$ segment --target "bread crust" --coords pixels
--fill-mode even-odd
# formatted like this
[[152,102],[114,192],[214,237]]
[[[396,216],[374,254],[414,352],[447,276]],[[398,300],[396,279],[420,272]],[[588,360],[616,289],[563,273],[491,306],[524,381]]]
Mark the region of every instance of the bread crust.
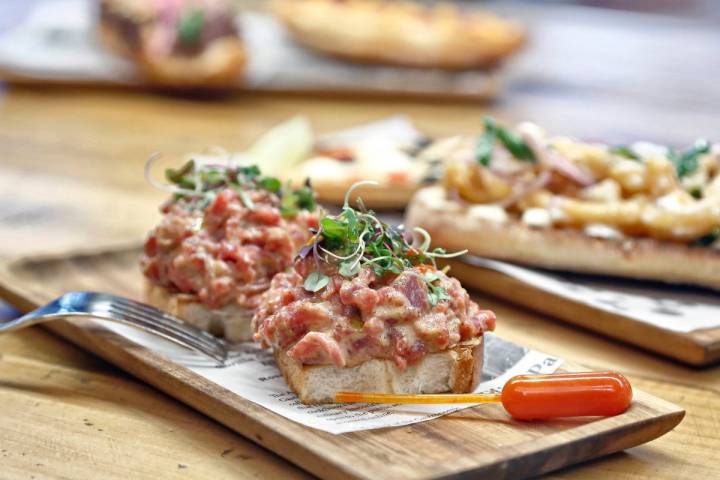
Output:
[[180,293],[174,293],[163,287],[154,284],[145,280],[145,299],[148,303],[181,319],[201,329],[232,342],[239,342],[252,341],[253,337],[251,322],[254,311],[235,305],[230,305],[217,309],[211,309],[202,304],[195,295]]
[[406,224],[409,228],[421,227],[428,231],[433,239],[433,243],[451,250],[467,249],[475,255],[551,269],[591,273],[660,281],[675,284],[688,284],[720,290],[720,251],[706,247],[692,247],[677,243],[646,238],[602,239],[589,236],[578,230],[552,228],[540,229],[532,228],[517,220],[500,223],[474,217],[470,214],[467,206],[457,201],[447,199],[444,188],[437,186],[420,190],[414,196],[406,213]]
[[[145,76],[153,82],[164,86],[180,88],[199,87],[225,87],[236,86],[241,80],[241,76],[247,62],[246,50],[240,38],[227,36],[212,41],[204,47],[200,53],[192,55],[184,55],[172,54],[165,56],[152,55],[147,52],[141,39],[138,46],[130,45],[114,24],[108,20],[107,15],[100,15],[97,30],[100,41],[111,51],[136,63]],[[142,15],[130,7],[139,8],[135,4],[128,6],[105,1],[102,8],[108,10],[130,8],[129,12],[141,17]],[[142,28],[138,35],[143,36]]]
[[211,86],[228,86],[237,85],[241,79],[240,75],[244,68],[246,61],[246,54],[243,44],[239,39],[227,37],[213,41],[204,48],[202,53],[190,56],[170,55],[162,57],[149,55],[144,52],[137,57],[138,63],[141,68],[148,77],[155,82],[174,87]]
[[[350,199],[352,205],[357,204],[358,198],[361,198],[364,205],[369,208],[379,210],[400,209],[406,206],[420,185],[414,182],[402,185],[381,184],[380,186],[359,186],[353,192]],[[354,177],[343,178],[323,178],[315,176],[312,180],[312,186],[319,200],[338,205],[342,205],[347,191],[358,179]]]
[[418,364],[410,366],[402,372],[391,360],[381,359],[373,359],[353,367],[338,367],[331,365],[303,365],[287,355],[287,349],[273,351],[276,362],[289,386],[304,404],[333,403],[335,394],[340,391],[407,394],[452,392],[457,393],[465,393],[473,391],[480,382],[483,360],[483,336],[445,351],[428,354]]
[[284,23],[298,42],[323,53],[351,60],[404,66],[455,70],[492,67],[516,51],[525,41],[525,30],[517,24],[485,14],[459,12],[448,5],[427,9],[410,2],[351,0],[340,2],[329,0],[276,0],[272,5],[272,10]]

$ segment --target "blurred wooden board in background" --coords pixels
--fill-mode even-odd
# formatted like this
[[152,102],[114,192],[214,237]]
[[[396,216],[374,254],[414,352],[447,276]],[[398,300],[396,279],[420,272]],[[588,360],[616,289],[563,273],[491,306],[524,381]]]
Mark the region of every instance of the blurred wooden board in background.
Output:
[[[499,271],[479,265],[470,261],[450,260],[451,272],[468,288],[473,288],[491,294],[508,301],[602,334],[695,366],[705,366],[717,363],[720,358],[720,328],[708,328],[684,332],[674,331],[605,309],[597,308],[586,303],[557,295]],[[715,294],[705,291],[706,296]]]
[[[472,70],[453,72],[436,69],[420,69],[350,63],[320,55],[295,44],[289,37],[281,23],[269,14],[259,11],[244,11],[237,20],[249,57],[245,72],[233,88],[239,90],[266,91],[342,93],[386,95],[424,95],[444,98],[487,99],[497,94],[500,85],[496,71]],[[146,83],[130,62],[105,50],[99,42],[94,25],[96,12],[92,0],[57,0],[38,4],[16,5],[18,10],[32,11],[19,25],[0,33],[0,76],[11,81],[33,83],[121,87],[141,87]]]

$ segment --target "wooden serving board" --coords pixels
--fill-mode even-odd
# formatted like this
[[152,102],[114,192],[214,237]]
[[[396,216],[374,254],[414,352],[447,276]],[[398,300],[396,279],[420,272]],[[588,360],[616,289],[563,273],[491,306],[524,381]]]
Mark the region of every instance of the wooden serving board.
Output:
[[693,331],[687,333],[672,331],[622,315],[598,309],[586,304],[555,295],[500,272],[458,260],[452,260],[447,262],[451,267],[453,276],[457,277],[466,287],[478,289],[511,302],[552,316],[582,327],[625,342],[631,343],[652,351],[695,366],[706,366],[720,361],[720,327]]
[[[677,406],[636,389],[633,404],[623,415],[607,418],[567,419],[541,423],[518,422],[509,418],[499,405],[490,405],[464,410],[438,419],[403,427],[334,435],[301,426],[228,391],[182,367],[103,328],[76,320],[49,322],[48,328],[81,347],[91,351],[318,476],[329,479],[409,478],[413,479],[456,478],[520,478],[532,476],[638,445],[658,437],[675,427],[686,413]],[[138,297],[141,283],[137,266],[138,250],[125,251],[63,257],[26,259],[0,265],[0,294],[23,310],[31,310],[69,290],[97,290]],[[576,366],[564,366],[569,370],[581,369]]]

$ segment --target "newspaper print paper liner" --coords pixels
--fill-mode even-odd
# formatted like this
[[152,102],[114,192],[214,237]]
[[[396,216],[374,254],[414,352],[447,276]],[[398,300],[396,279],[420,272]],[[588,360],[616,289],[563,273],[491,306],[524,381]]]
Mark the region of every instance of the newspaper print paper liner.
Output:
[[[277,414],[306,426],[336,434],[358,431],[402,426],[429,420],[470,407],[475,404],[455,405],[392,405],[346,404],[304,405],[288,387],[277,366],[270,350],[260,348],[256,343],[242,343],[234,346],[227,367],[217,367],[204,357],[161,338],[124,325],[94,322],[100,327],[105,328],[166,357],[224,388]],[[484,363],[481,383],[475,391],[479,393],[500,392],[505,382],[513,376],[528,373],[545,374],[554,373],[562,363],[562,359],[532,350],[505,340],[488,332],[485,336]]]

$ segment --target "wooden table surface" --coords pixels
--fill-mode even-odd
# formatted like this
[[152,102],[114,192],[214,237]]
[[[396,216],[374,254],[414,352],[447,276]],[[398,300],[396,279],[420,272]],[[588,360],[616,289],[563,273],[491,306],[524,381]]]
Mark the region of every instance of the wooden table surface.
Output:
[[[213,144],[239,150],[269,127],[297,113],[307,114],[318,131],[327,131],[398,113],[408,114],[421,129],[433,135],[477,131],[480,117],[489,110],[508,122],[528,118],[545,123],[552,132],[620,140],[643,138],[679,143],[691,142],[693,135],[717,135],[720,124],[720,93],[717,89],[718,63],[709,62],[718,46],[716,31],[665,19],[651,19],[644,38],[634,28],[641,18],[632,16],[614,24],[616,36],[596,26],[585,31],[586,49],[553,36],[580,26],[569,21],[546,33],[517,63],[507,78],[507,88],[495,105],[410,100],[248,94],[212,99],[192,99],[140,91],[2,86],[0,101],[0,257],[7,259],[25,255],[59,253],[68,249],[139,242],[156,217],[155,208],[164,195],[151,189],[143,180],[142,167],[150,152],[160,151],[172,156]],[[308,474],[185,406],[37,327],[0,337],[0,477],[5,478],[303,478]],[[553,473],[548,478],[577,479],[681,479],[720,478],[720,369],[695,370],[478,294],[478,301],[497,312],[499,335],[595,369],[612,368],[625,372],[637,387],[685,407],[688,416],[674,431],[651,443],[612,456]],[[688,45],[671,48],[666,36],[658,32],[686,32]],[[607,68],[585,69],[588,53],[600,55]],[[553,65],[558,78],[543,65]]]

